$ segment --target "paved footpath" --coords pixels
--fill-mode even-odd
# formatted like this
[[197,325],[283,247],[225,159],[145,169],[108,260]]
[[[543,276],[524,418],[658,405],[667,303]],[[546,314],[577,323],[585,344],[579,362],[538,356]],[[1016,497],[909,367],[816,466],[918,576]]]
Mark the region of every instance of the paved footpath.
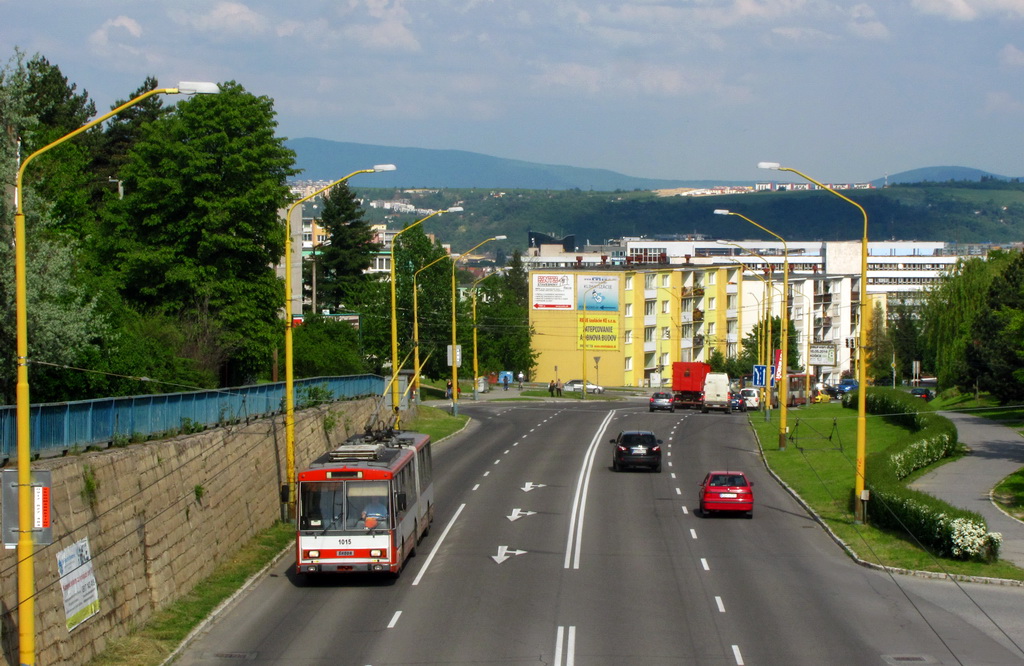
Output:
[[991,502],[989,492],[1004,478],[1024,466],[1024,438],[1012,429],[983,418],[955,412],[940,412],[957,426],[959,440],[970,449],[970,454],[955,462],[948,463],[923,476],[910,486],[915,489],[928,493],[955,506],[973,511],[985,517],[989,531],[1000,532],[1004,535],[999,557],[1024,568],[1024,523],[1005,514]]

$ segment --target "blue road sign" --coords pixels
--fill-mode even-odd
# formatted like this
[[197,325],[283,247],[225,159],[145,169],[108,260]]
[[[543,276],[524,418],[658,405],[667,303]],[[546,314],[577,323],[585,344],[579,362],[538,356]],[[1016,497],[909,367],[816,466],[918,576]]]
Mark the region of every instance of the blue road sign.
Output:
[[753,365],[752,382],[754,387],[762,388],[766,386],[767,365]]

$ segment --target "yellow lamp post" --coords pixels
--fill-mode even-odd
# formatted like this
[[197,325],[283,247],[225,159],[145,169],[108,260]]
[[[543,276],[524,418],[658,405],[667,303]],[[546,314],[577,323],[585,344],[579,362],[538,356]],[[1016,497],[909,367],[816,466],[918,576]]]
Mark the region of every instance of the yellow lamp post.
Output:
[[813,319],[812,313],[813,307],[813,303],[812,299],[800,290],[790,286],[790,293],[797,295],[803,298],[806,304],[805,342],[805,355],[806,360],[805,365],[805,404],[809,403],[810,397],[810,362],[811,358],[810,354],[811,340],[813,331],[812,327]]
[[25,170],[29,163],[42,154],[150,97],[161,94],[213,94],[221,92],[217,84],[210,82],[180,82],[176,88],[153,89],[136,97],[29,155],[19,167],[15,187],[15,281],[17,377],[16,396],[19,537],[17,547],[18,569],[18,610],[20,663],[24,666],[31,666],[35,661],[34,595],[34,570],[32,526],[33,513],[31,483],[30,395],[28,373],[27,290],[26,238],[23,181]]
[[432,261],[414,272],[412,290],[413,288],[413,350],[414,356],[413,395],[419,400],[420,376],[419,349],[418,318],[418,293],[417,280],[420,273],[443,260],[452,259],[451,255],[446,254]]
[[469,257],[472,252],[488,242],[507,239],[506,235],[499,235],[484,240],[460,256],[453,258],[452,264],[451,281],[452,307],[452,333],[451,354],[452,376],[452,415],[458,415],[458,401],[459,387],[458,383],[457,322],[456,318],[457,308],[456,269],[458,261],[465,257]]
[[793,168],[785,167],[776,162],[760,162],[757,168],[791,172],[827,191],[856,207],[863,217],[863,230],[861,252],[861,268],[859,296],[860,300],[859,308],[858,391],[858,402],[855,491],[855,521],[864,522],[864,490],[866,474],[866,384],[867,320],[869,314],[867,307],[868,234],[868,217],[864,207],[830,187]]
[[788,288],[789,275],[788,244],[782,237],[742,214],[725,209],[715,209],[714,214],[737,216],[778,239],[783,243],[784,261],[783,285],[782,289],[781,328],[780,334],[781,342],[780,422],[778,440],[779,450],[785,450],[788,431],[787,420],[787,414],[789,397],[788,386],[788,339],[789,317]]
[[478,362],[477,318],[477,285],[485,279],[501,274],[496,271],[480,278],[474,281],[471,286],[472,296],[473,343],[473,390],[474,400],[477,400],[477,384],[479,379]]
[[450,212],[462,212],[462,207],[449,207],[451,208],[436,211],[416,221],[399,231],[393,236],[391,244],[390,273],[391,319],[391,331],[392,375],[391,380],[392,406],[395,416],[395,428],[399,428],[399,389],[397,379],[400,366],[398,359],[398,335],[396,297],[396,274],[395,247],[399,236],[434,216]]
[[346,181],[355,175],[396,170],[395,165],[384,164],[353,172],[292,203],[287,211],[285,219],[286,233],[284,250],[285,288],[285,420],[286,452],[286,468],[288,495],[287,502],[289,517],[293,512],[295,505],[295,447],[294,424],[294,368],[293,345],[292,270],[292,215],[301,204]]

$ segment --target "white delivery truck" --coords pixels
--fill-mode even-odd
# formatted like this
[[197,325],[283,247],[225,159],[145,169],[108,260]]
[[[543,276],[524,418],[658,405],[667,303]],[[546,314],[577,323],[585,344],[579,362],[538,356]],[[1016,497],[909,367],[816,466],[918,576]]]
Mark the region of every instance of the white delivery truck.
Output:
[[704,385],[704,395],[702,407],[702,413],[707,413],[710,409],[723,410],[726,414],[731,413],[731,383],[727,373],[720,373],[712,372],[707,374]]

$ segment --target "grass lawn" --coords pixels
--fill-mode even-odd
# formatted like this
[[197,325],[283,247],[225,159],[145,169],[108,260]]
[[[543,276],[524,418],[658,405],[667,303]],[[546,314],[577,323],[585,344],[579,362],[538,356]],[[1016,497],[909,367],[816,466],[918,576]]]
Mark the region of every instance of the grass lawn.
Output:
[[[772,410],[770,422],[763,421],[763,412],[749,412],[748,416],[761,442],[768,466],[802,497],[844,542],[863,560],[892,567],[975,576],[1024,580],[1024,570],[1002,561],[989,564],[934,557],[910,541],[907,536],[876,529],[869,525],[855,525],[851,501],[855,480],[856,440],[856,409],[843,409],[838,401],[788,410],[787,423],[790,433],[786,451],[778,451],[779,410]],[[905,430],[869,414],[867,418],[867,453],[884,449],[909,435]],[[871,471],[869,467],[865,472],[870,479]]]

